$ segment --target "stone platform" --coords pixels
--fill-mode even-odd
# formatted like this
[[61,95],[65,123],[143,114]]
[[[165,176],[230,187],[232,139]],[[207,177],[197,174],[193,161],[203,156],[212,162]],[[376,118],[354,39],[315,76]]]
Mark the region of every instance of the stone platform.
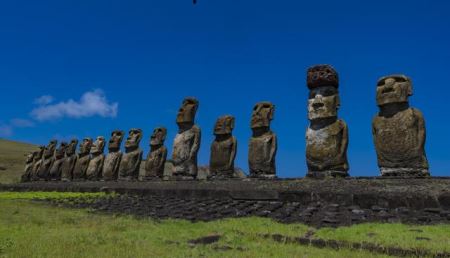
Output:
[[393,179],[379,178],[348,178],[344,179],[328,179],[324,180],[302,179],[254,180],[256,179],[204,181],[162,181],[140,182],[33,182],[10,185],[0,185],[0,191],[38,191],[117,192],[119,196],[102,198],[93,203],[71,202],[72,206],[82,208],[87,207],[102,211],[116,213],[128,213],[140,216],[149,216],[157,218],[183,218],[193,220],[208,220],[228,217],[255,216],[271,217],[284,222],[301,222],[318,226],[329,225],[347,225],[364,222],[375,221],[418,223],[450,223],[450,178]]

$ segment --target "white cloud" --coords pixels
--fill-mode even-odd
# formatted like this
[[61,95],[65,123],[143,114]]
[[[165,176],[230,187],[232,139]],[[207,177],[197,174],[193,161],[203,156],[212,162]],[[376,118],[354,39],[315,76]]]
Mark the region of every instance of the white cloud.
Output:
[[50,95],[44,95],[34,100],[34,103],[40,105],[46,105],[51,103],[52,101],[53,103],[53,97]]
[[[39,104],[39,106],[31,111],[31,116],[38,121],[43,121],[59,119],[65,117],[78,118],[95,116],[97,115],[103,117],[116,117],[118,110],[118,102],[109,103],[103,91],[99,89],[96,90],[85,92],[78,102],[71,99],[54,104]],[[37,99],[45,97],[49,100],[48,96],[43,96]]]
[[13,132],[13,130],[12,126],[3,124],[0,124],[0,137],[8,137],[12,136]]
[[29,127],[33,127],[34,125],[35,124],[31,121],[26,119],[17,118],[10,120],[10,125],[14,127],[22,128]]

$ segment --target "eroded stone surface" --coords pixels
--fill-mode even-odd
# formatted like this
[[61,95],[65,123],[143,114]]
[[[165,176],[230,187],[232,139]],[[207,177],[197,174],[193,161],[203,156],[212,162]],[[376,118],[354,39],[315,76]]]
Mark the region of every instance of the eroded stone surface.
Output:
[[81,144],[77,156],[73,171],[73,180],[85,180],[86,178],[86,174],[87,168],[89,164],[90,158],[90,151],[92,144],[92,139],[88,137],[86,137]]
[[24,182],[30,181],[32,174],[34,161],[34,157],[36,156],[38,152],[36,151],[32,152],[30,152],[27,156],[25,163],[24,173],[23,174],[21,178],[21,181]]
[[78,140],[76,139],[72,139],[66,148],[65,153],[65,157],[62,164],[61,169],[61,180],[64,181],[68,181],[72,180],[73,170],[77,159],[76,150],[78,144]]
[[201,137],[201,131],[199,127],[194,124],[195,120],[195,116],[199,103],[197,99],[193,98],[185,98],[178,112],[176,121],[179,128],[179,130],[174,140],[172,154],[173,168],[172,175],[181,179],[192,179],[196,178],[198,172],[197,161],[197,156],[200,145]]
[[111,136],[108,145],[109,152],[106,156],[103,166],[102,173],[102,180],[116,180],[118,177],[120,162],[122,157],[122,153],[120,150],[121,143],[124,136],[124,132],[120,130],[116,130],[111,133]]
[[310,91],[308,103],[308,117],[310,124],[306,133],[306,158],[308,169],[307,176],[317,178],[343,176],[348,176],[347,145],[348,147],[348,129],[346,124],[342,119],[337,119],[340,102],[338,91],[338,75],[334,68],[329,65],[317,65],[308,69],[307,76],[307,85]]
[[209,171],[210,169],[210,177],[215,178],[226,178],[235,177],[234,161],[236,156],[237,146],[237,142],[236,138],[232,135],[232,131],[234,128],[235,118],[230,115],[226,115],[218,118],[215,124],[214,131],[215,138],[211,145],[210,162]]
[[103,153],[104,151],[105,142],[105,138],[102,136],[98,136],[96,140],[93,144],[90,150],[91,156],[88,167],[86,173],[86,178],[89,180],[98,180],[101,178],[104,160],[105,157]]
[[162,179],[164,176],[164,172],[165,164],[167,156],[167,148],[163,145],[166,138],[167,133],[167,129],[163,127],[155,128],[150,139],[150,150],[147,156],[145,164],[145,169],[140,172],[139,179],[140,181],[151,180],[157,178]]
[[269,102],[260,102],[255,105],[252,114],[251,124],[252,134],[249,143],[249,152],[248,154],[250,175],[251,177],[272,178],[276,177],[275,158],[277,147],[277,138],[275,133],[270,130],[270,123],[273,118],[275,106]]
[[125,143],[125,152],[122,156],[119,168],[119,180],[135,180],[138,178],[140,165],[142,160],[143,151],[139,148],[139,144],[142,138],[142,130],[134,128],[129,130],[128,138]]
[[39,169],[38,176],[39,180],[44,180],[48,179],[51,166],[52,166],[53,160],[54,155],[57,144],[57,140],[51,140],[47,146],[45,148],[42,159],[42,162]]
[[50,169],[49,175],[49,179],[54,180],[60,180],[61,178],[61,173],[62,165],[64,161],[67,144],[66,142],[61,142],[59,147],[55,152],[52,165]]
[[412,95],[412,87],[411,80],[407,77],[403,75],[392,75],[381,78],[378,82],[377,87],[377,103],[380,109],[379,113],[374,118],[372,124],[372,130],[380,171],[383,176],[429,176],[427,159],[425,153],[424,147],[426,135],[424,118],[421,112],[414,108],[409,107],[408,97]]

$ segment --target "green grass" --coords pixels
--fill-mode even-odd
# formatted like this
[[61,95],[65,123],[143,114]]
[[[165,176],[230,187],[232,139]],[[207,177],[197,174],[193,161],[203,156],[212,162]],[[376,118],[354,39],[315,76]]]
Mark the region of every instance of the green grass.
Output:
[[[294,236],[304,235],[309,230],[307,226],[299,224],[281,224],[265,218],[252,218],[228,219],[210,222],[199,222],[193,223],[182,220],[166,220],[158,221],[151,219],[138,219],[128,216],[118,216],[95,214],[86,210],[64,209],[31,202],[27,199],[34,198],[31,193],[26,193],[26,198],[10,193],[0,193],[0,251],[0,256],[9,257],[386,257],[362,251],[321,249],[293,244],[285,244],[261,237],[262,234],[275,233]],[[222,236],[218,243],[192,246],[187,241],[205,236],[218,233]],[[61,198],[61,193],[54,193],[56,198]],[[224,247],[232,248],[227,250],[216,250]],[[45,198],[53,198],[47,194]]]
[[27,156],[28,152],[37,150],[37,146],[30,144],[11,141],[3,139],[0,139],[0,183],[14,183],[19,182],[25,166],[26,154]]

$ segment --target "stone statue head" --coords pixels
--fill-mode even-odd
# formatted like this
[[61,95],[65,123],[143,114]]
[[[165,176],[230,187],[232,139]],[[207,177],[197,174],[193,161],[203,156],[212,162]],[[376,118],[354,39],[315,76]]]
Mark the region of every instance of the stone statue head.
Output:
[[138,148],[139,146],[140,141],[142,137],[142,131],[141,129],[133,128],[134,129],[130,129],[129,132],[127,139],[125,143],[125,148]]
[[376,98],[378,106],[381,106],[386,104],[395,103],[408,102],[408,97],[412,95],[412,84],[410,78],[404,75],[389,75],[379,79],[377,85],[377,91]]
[[60,159],[64,157],[66,151],[67,145],[67,143],[65,142],[61,142],[58,149],[56,149],[55,153],[55,157],[58,159]]
[[340,100],[337,89],[332,86],[321,86],[323,87],[314,88],[310,90],[308,102],[308,119],[312,120],[320,118],[337,117],[337,111],[340,105]]
[[34,156],[37,155],[37,151],[33,151],[35,152],[31,152],[27,154],[26,159],[26,163],[29,164],[27,163],[32,163],[34,159]]
[[158,127],[156,128],[155,128],[151,136],[150,141],[150,146],[152,146],[163,145],[166,138],[167,133],[167,129],[163,127]]
[[106,139],[102,136],[98,136],[92,146],[90,150],[90,153],[93,154],[100,154],[104,152],[105,140]]
[[326,64],[322,65],[316,65],[309,68],[308,67],[307,74],[307,85],[310,90],[318,87],[329,86],[335,87],[337,90],[339,83],[339,81],[338,74],[335,69],[331,66]]
[[196,112],[198,108],[199,104],[199,102],[197,99],[190,97],[184,99],[182,105],[179,110],[177,116],[176,123],[179,124],[193,124],[195,119]]
[[52,157],[55,152],[55,151],[57,144],[57,140],[51,140],[47,146],[45,147],[44,154],[43,154],[45,158],[49,158]]
[[271,120],[273,120],[275,106],[270,102],[259,102],[254,106],[251,119],[251,128],[269,127],[270,125]]
[[229,115],[226,115],[219,117],[216,121],[214,128],[214,135],[220,135],[231,134],[233,129],[234,129],[235,119],[233,116]]
[[76,139],[72,139],[69,143],[67,147],[66,146],[66,150],[65,153],[69,156],[73,155],[74,154],[75,154],[78,143],[78,140]]
[[114,130],[111,134],[110,141],[109,139],[108,149],[111,150],[119,150],[120,148],[120,146],[124,136],[124,131],[118,130]]
[[92,138],[86,137],[86,139],[85,137],[80,145],[79,152],[79,154],[89,154],[92,144]]
[[39,145],[39,149],[40,150],[36,151],[36,155],[34,156],[34,160],[36,161],[40,160],[43,156],[43,154],[46,148],[45,146],[41,145],[40,147]]

